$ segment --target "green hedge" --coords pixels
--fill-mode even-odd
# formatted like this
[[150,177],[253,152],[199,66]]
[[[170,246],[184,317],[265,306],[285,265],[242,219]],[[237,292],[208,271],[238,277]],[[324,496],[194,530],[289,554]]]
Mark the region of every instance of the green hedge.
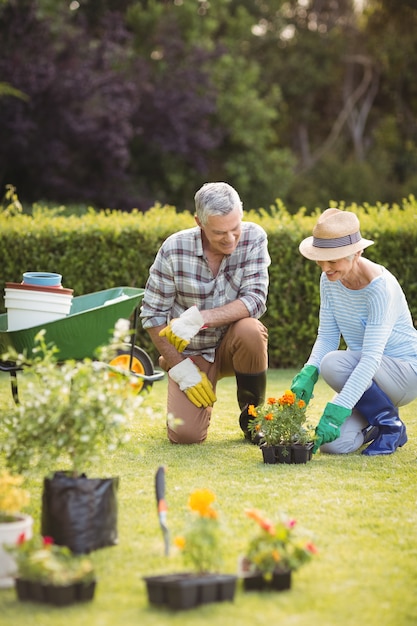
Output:
[[[10,217],[0,214],[0,252],[3,262],[0,266],[0,283],[21,281],[23,271],[54,271],[62,274],[64,286],[74,288],[74,296],[122,285],[140,287],[145,285],[149,267],[161,242],[171,233],[194,225],[193,215],[186,213],[179,213],[171,206],[156,206],[146,213],[90,212],[83,216],[62,217],[53,212],[37,209],[33,216],[21,215]],[[268,211],[252,211],[245,214],[245,219],[260,223],[268,233],[271,260],[268,310],[262,320],[269,329],[270,367],[297,367],[303,364],[314,342],[318,320],[320,271],[316,264],[305,259],[298,252],[299,241],[310,235],[318,213],[308,216],[303,208],[295,215],[290,215],[279,201]],[[366,249],[366,255],[374,261],[384,265],[397,276],[405,291],[414,319],[417,319],[417,201],[411,196],[399,205],[356,206],[337,206],[356,212],[361,222],[362,236],[373,239],[376,245]],[[146,333],[140,330],[138,342],[156,359],[156,355]],[[0,310],[5,311],[3,298]]]

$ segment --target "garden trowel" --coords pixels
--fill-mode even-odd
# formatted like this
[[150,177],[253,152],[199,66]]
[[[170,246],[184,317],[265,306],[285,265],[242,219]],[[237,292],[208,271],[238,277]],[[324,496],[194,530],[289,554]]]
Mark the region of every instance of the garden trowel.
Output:
[[164,547],[165,555],[169,556],[169,533],[167,525],[167,507],[165,497],[165,468],[161,465],[156,472],[155,481],[155,486],[157,505],[158,514],[160,525],[164,538]]

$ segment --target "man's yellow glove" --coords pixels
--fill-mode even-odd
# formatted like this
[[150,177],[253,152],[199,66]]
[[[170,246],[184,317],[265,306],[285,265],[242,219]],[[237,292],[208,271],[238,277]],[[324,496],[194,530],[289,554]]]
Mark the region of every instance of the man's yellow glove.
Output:
[[176,365],[169,370],[169,376],[178,384],[180,388],[187,396],[190,401],[197,407],[203,407],[212,406],[216,400],[216,397],[211,383],[206,374],[199,369],[189,357]]
[[196,306],[192,306],[181,314],[178,318],[174,318],[164,329],[159,332],[159,336],[164,337],[180,352],[183,352],[192,339],[200,330],[204,325],[204,321],[197,307]]

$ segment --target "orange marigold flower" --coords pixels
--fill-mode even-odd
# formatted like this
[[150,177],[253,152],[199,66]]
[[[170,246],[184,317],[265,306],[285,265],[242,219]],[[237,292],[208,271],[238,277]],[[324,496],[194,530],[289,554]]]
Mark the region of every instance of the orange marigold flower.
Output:
[[249,415],[251,415],[253,417],[257,417],[257,413],[254,405],[249,405],[247,410]]
[[277,550],[273,550],[271,554],[273,559],[275,562],[279,562],[281,560],[281,556],[279,552]]
[[308,542],[305,547],[306,547],[306,550],[310,552],[312,554],[316,554],[318,553],[318,549],[317,548],[312,542]]
[[245,512],[248,517],[254,520],[259,523],[260,520],[264,518],[263,517],[261,513],[258,509],[247,509]]
[[304,400],[300,399],[298,402],[298,406],[301,410],[302,409],[306,407],[306,404]]
[[246,515],[257,522],[261,528],[272,535],[275,533],[274,527],[270,520],[266,519],[260,512],[259,510],[255,509],[250,509],[246,511]]
[[269,397],[267,400],[267,404],[269,405],[273,405],[277,403],[277,399],[274,397]]
[[212,517],[213,511],[211,508],[211,504],[215,501],[216,497],[212,491],[208,489],[195,490],[190,496],[188,503],[190,509],[198,513],[203,517]]
[[286,390],[283,395],[279,398],[279,404],[283,405],[287,405],[292,406],[295,402],[296,397],[294,393],[290,390]]
[[273,419],[273,413],[270,412],[265,415],[265,420],[270,421],[274,420]]

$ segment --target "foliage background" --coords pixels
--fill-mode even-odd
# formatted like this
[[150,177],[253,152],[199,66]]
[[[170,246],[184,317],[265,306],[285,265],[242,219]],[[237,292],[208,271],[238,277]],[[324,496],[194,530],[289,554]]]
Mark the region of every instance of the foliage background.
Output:
[[[95,212],[91,210],[86,215],[66,217],[53,210],[36,205],[32,214],[9,216],[0,213],[0,254],[3,262],[0,266],[0,284],[4,285],[8,282],[20,282],[24,271],[54,271],[63,275],[63,286],[73,288],[75,296],[120,286],[144,287],[148,276],[148,272],[160,243],[172,232],[195,225],[194,217],[188,212],[179,212],[172,206],[157,206],[146,212]],[[258,222],[267,231],[271,258],[268,309],[262,320],[269,330],[269,355],[271,367],[299,367],[305,362],[316,336],[318,320],[320,271],[316,264],[305,259],[298,252],[299,241],[310,235],[317,218],[317,214],[307,215],[303,209],[292,216],[279,201],[269,212],[262,210],[245,212],[244,219]],[[339,204],[339,208],[346,208],[357,213],[361,223],[361,231],[364,237],[374,240],[375,244],[367,249],[365,255],[388,268],[399,280],[407,296],[413,319],[417,321],[417,280],[415,270],[415,261],[417,253],[417,201],[411,195],[400,204],[352,205]],[[139,329],[137,344],[146,349],[155,361],[157,356],[146,332]]]
[[195,190],[208,180],[225,180],[237,188],[247,209],[271,206],[279,197],[293,214],[304,205],[310,212],[319,206],[324,209],[330,200],[350,202],[395,202],[417,191],[417,89],[415,80],[417,9],[415,0],[366,0],[360,4],[351,0],[215,0],[65,0],[0,0],[0,187],[14,183],[25,202],[90,203],[98,207],[146,210],[157,202],[177,205],[178,210],[191,209]]

